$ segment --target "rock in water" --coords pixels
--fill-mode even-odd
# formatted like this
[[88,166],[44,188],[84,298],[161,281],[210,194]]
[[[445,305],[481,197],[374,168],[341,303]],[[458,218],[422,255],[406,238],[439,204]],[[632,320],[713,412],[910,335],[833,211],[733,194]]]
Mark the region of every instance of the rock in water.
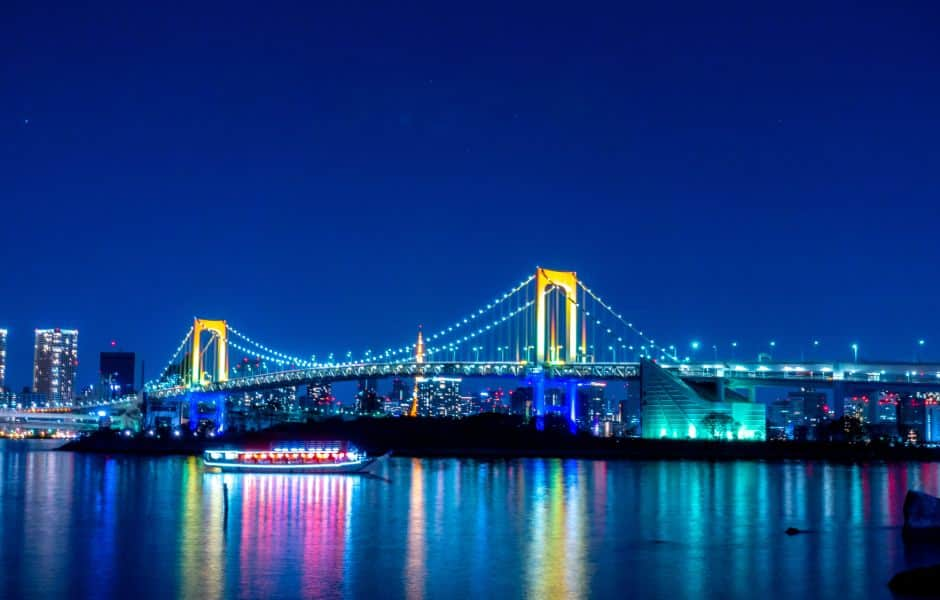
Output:
[[904,518],[903,535],[906,539],[935,539],[940,541],[940,498],[935,497],[918,491],[908,490],[903,507]]
[[940,564],[928,567],[916,568],[896,574],[890,581],[888,585],[893,592],[904,595],[936,597],[940,586]]
[[785,534],[790,535],[794,535],[798,534],[803,533],[803,531],[797,528],[793,527],[790,527],[785,530]]

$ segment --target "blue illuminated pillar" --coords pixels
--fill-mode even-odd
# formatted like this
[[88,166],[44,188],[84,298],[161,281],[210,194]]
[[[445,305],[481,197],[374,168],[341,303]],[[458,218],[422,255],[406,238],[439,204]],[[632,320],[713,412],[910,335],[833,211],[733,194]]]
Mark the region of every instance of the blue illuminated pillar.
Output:
[[537,374],[533,380],[533,403],[535,416],[539,417],[543,417],[545,413],[544,405],[545,401],[545,379],[543,374]]
[[215,410],[214,421],[216,429],[216,433],[221,433],[224,429],[224,425],[226,417],[225,413],[226,403],[226,397],[224,393],[220,393],[215,396]]
[[533,410],[536,429],[540,431],[544,430],[545,400],[545,379],[543,373],[538,373],[532,378],[533,394]]
[[189,427],[190,431],[195,431],[199,421],[199,407],[198,392],[193,392],[188,395],[189,405]]
[[576,415],[577,395],[578,381],[573,379],[566,382],[566,394],[568,405],[568,417],[571,423],[576,423]]

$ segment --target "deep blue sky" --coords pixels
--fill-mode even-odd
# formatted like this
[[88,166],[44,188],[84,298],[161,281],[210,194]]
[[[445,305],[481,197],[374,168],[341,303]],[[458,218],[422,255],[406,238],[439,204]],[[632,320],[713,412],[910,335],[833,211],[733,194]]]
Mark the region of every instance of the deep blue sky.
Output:
[[940,182],[940,13],[933,3],[674,3],[529,5],[430,3],[191,3],[142,7],[129,2],[45,4],[34,1],[6,3],[0,26],[0,325],[11,328],[9,385],[29,384],[33,327],[79,327],[82,384],[95,377],[97,354],[113,338],[146,358],[151,375],[167,359],[195,315],[222,318],[271,345],[302,354],[402,344],[413,337],[416,324],[444,325],[525,277],[536,265],[575,270],[626,315],[663,341],[741,342],[742,354],[754,354],[771,339],[793,356],[814,337],[844,359],[856,339],[868,356],[910,358],[915,338],[927,338],[929,355],[940,358],[940,314],[936,311]]

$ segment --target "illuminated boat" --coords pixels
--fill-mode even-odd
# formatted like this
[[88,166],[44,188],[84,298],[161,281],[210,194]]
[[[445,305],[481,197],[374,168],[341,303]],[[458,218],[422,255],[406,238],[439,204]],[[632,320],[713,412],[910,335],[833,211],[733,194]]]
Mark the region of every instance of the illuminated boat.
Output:
[[204,466],[213,470],[217,469],[224,472],[270,472],[314,474],[319,473],[363,473],[381,457],[369,457],[349,442],[290,442],[280,444],[268,450],[249,450],[215,449],[205,451],[203,458]]

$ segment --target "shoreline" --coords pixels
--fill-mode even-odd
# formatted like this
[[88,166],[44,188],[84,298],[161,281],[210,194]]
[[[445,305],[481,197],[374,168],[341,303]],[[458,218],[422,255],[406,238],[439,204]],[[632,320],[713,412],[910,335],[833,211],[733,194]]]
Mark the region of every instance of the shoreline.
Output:
[[207,449],[229,447],[267,449],[274,442],[347,439],[369,453],[376,455],[391,451],[394,456],[432,458],[438,457],[491,459],[530,458],[590,459],[597,460],[818,461],[837,463],[904,462],[940,462],[940,448],[839,442],[662,440],[634,438],[598,438],[582,433],[570,433],[566,427],[549,427],[539,430],[515,417],[500,415],[482,415],[461,420],[362,418],[350,421],[336,419],[278,426],[264,431],[228,435],[211,440],[191,437],[176,438],[125,437],[112,432],[99,432],[67,443],[56,450],[110,454],[153,456],[199,456]]

